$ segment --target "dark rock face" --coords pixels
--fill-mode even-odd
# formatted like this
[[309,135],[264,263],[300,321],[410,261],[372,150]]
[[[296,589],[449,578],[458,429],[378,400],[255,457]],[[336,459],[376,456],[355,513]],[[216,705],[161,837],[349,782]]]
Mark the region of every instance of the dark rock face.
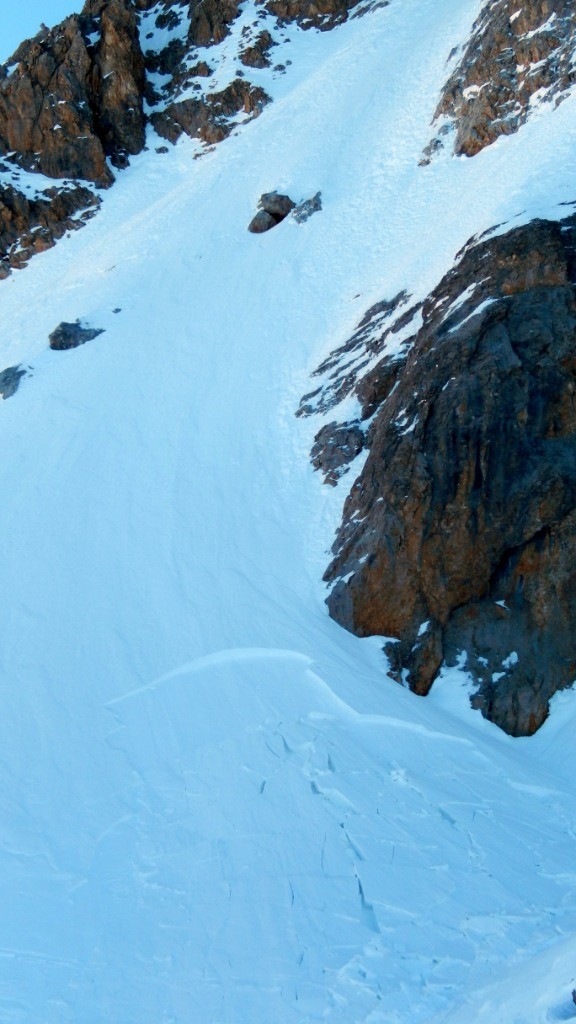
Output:
[[[141,11],[151,10],[158,4],[162,9],[159,19],[160,27],[177,25],[183,8],[188,4],[187,16],[190,22],[188,41],[195,46],[209,46],[221,42],[230,31],[230,26],[238,16],[241,0],[134,0],[136,7]],[[295,21],[305,28],[316,27],[326,30],[346,20],[352,10],[359,5],[360,0],[262,0],[263,9],[277,18],[279,22]],[[385,6],[389,0],[381,0],[380,5]]]
[[36,38],[21,45],[7,67],[7,75],[0,83],[0,153],[16,152],[16,158],[22,167],[56,178],[83,178],[104,187],[110,185],[113,177],[106,163],[107,156],[120,166],[125,165],[127,154],[139,153],[144,143],[144,116],[143,112],[144,62],[139,43],[136,19],[130,0],[88,0],[81,15],[69,17],[53,31],[41,32]]
[[74,323],[61,322],[49,336],[50,348],[57,351],[62,351],[72,349],[80,346],[104,333],[103,329],[85,327],[79,320]]
[[294,208],[295,204],[287,195],[281,195],[274,191],[269,193],[262,194],[258,204],[260,208],[248,226],[249,232],[259,234],[267,231],[281,223]]
[[67,232],[79,228],[98,209],[100,199],[88,189],[80,186],[69,186],[61,189],[51,188],[46,190],[35,199],[29,199],[17,189],[7,185],[0,187],[0,279],[7,277],[11,270],[23,267],[31,256],[49,248]]
[[[423,304],[423,322],[404,360],[398,361],[395,384],[384,382],[367,440],[371,453],[348,498],[326,578],[333,586],[328,602],[330,614],[346,628],[361,636],[380,635],[397,640],[388,648],[394,670],[416,693],[427,694],[442,663],[453,663],[463,650],[477,686],[474,705],[512,735],[531,735],[547,717],[550,696],[576,679],[576,312],[576,216],[561,223],[540,221],[468,246],[455,267]],[[386,303],[378,314],[386,320]]]
[[13,396],[18,389],[22,378],[27,375],[27,371],[21,367],[21,364],[7,368],[0,372],[0,393],[3,399],[6,399]]
[[[514,0],[488,0],[473,27],[471,38],[462,58],[446,85],[435,118],[447,118],[456,131],[455,153],[472,156],[503,134],[513,134],[529,116],[531,103],[540,89],[546,100],[559,103],[576,80],[573,58],[576,45],[576,10],[571,0],[532,0],[519,4]],[[427,149],[422,162],[429,162],[435,150],[442,147],[442,139],[438,136]]]
[[123,0],[93,0],[84,7],[85,15],[91,14],[93,18],[100,17],[100,39],[95,48],[92,81],[96,94],[95,111],[95,124],[105,152],[116,166],[125,166],[127,155],[135,155],[142,150],[145,140],[145,121],[143,109],[143,96],[145,84],[144,58],[140,47],[137,21],[131,4]]
[[315,437],[315,442],[311,451],[311,460],[314,468],[322,472],[325,483],[335,486],[340,478],[349,471],[349,464],[360,454],[364,447],[364,433],[358,423],[348,424],[338,424],[334,421],[322,427]]

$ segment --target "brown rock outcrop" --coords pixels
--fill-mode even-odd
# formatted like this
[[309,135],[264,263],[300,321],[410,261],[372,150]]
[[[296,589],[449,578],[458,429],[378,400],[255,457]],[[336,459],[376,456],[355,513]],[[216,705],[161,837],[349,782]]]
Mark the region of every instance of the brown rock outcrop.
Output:
[[[521,4],[513,0],[488,0],[473,27],[470,40],[461,59],[446,85],[434,119],[445,118],[456,131],[454,147],[456,154],[474,155],[501,135],[513,134],[525,121],[535,100],[559,103],[576,81],[574,58],[576,47],[576,10],[571,0],[527,0]],[[428,147],[423,160],[425,164],[443,144],[440,135]]]
[[358,5],[359,0],[266,0],[266,9],[282,22],[296,21],[304,28],[316,27],[325,30],[329,29],[347,20],[350,11]]
[[379,635],[395,639],[388,647],[394,670],[415,692],[426,694],[443,662],[452,663],[464,650],[477,687],[474,702],[486,716],[514,735],[531,734],[545,720],[551,695],[576,680],[576,299],[576,215],[561,223],[538,221],[467,247],[459,261],[423,305],[423,323],[390,391],[387,387],[369,433],[370,455],[348,498],[326,579],[334,585],[327,602],[333,618],[360,636]]
[[198,136],[204,143],[212,144],[222,141],[233,130],[229,120],[244,110],[248,120],[257,117],[270,100],[264,90],[251,84],[243,79],[236,79],[225,89],[198,99],[192,98],[170,103],[163,111],[153,112],[149,117],[158,135],[173,143],[184,133],[193,138]]
[[143,109],[143,97],[145,85],[144,58],[140,46],[137,20],[131,3],[126,0],[89,0],[84,9],[84,17],[100,18],[100,38],[95,45],[91,81],[96,130],[105,152],[116,166],[124,166],[128,155],[136,155],[142,150],[145,140],[145,121]]
[[[359,5],[360,0],[266,0],[261,6],[281,22],[297,21],[304,28],[316,27],[326,30],[346,20],[352,10]],[[197,46],[209,46],[219,43],[229,33],[231,25],[238,16],[241,0],[189,0],[187,13],[190,23],[188,39],[191,44]],[[172,14],[181,10],[183,3],[179,0],[162,0],[162,11],[160,17],[166,19]],[[141,10],[149,10],[156,5],[157,0],[135,0],[136,6]]]
[[88,189],[77,185],[47,189],[35,198],[29,199],[14,186],[0,186],[0,279],[8,276],[11,270],[25,266],[31,256],[49,248],[67,232],[81,227],[98,209],[101,200]]
[[5,76],[0,83],[0,153],[16,152],[15,158],[22,167],[56,178],[82,178],[107,187],[113,178],[106,162],[107,155],[119,166],[125,165],[127,155],[139,152],[144,144],[144,116],[143,112],[144,64],[140,48],[135,13],[129,0],[88,0],[81,15],[73,15],[52,31],[44,31],[20,46],[5,69]]
[[239,14],[240,0],[191,0],[189,8],[190,24],[188,34],[188,40],[190,44],[204,47],[216,44],[222,41],[230,31],[229,27]]
[[246,66],[262,69],[270,66],[269,51],[275,43],[271,35],[267,30],[262,30],[251,44],[244,48],[240,53],[240,60]]

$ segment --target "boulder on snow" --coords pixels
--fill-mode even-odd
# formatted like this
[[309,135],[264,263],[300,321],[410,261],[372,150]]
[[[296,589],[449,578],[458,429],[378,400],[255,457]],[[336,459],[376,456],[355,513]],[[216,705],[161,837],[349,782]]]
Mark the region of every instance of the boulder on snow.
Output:
[[264,233],[277,225],[278,221],[270,214],[263,210],[261,210],[254,216],[247,229],[252,233]]
[[16,365],[7,368],[0,372],[0,393],[3,399],[7,399],[15,394],[19,386],[22,377],[26,376],[26,370],[22,369],[20,365]]
[[259,201],[259,210],[248,226],[248,230],[253,233],[262,233],[267,231],[274,227],[286,218],[291,211],[295,208],[295,204],[288,195],[283,195],[275,191],[262,194]]
[[93,339],[105,331],[102,329],[83,326],[78,319],[75,323],[61,322],[49,336],[50,349],[61,351],[76,348]]
[[275,191],[263,194],[260,199],[259,205],[263,210],[279,220],[283,219],[295,208],[295,203],[286,195],[280,194]]

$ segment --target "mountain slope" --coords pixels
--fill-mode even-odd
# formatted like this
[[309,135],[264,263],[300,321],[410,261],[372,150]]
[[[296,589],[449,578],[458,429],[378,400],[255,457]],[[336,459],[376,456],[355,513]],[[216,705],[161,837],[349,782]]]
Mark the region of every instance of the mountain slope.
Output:
[[[403,0],[325,33],[287,28],[288,71],[267,85],[273,101],[259,117],[197,160],[198,142],[184,138],[162,155],[149,125],[146,151],[131,160],[88,225],[1,283],[3,365],[27,368],[17,393],[0,407],[3,440],[0,572],[4,587],[2,759],[3,765],[2,920],[0,1004],[5,1021],[143,1024],[178,1022],[367,1022],[482,1021],[505,996],[518,1018],[536,1024],[569,1017],[574,923],[574,794],[568,753],[575,706],[568,692],[535,739],[513,741],[468,708],[466,674],[445,671],[426,702],[384,678],[380,638],[358,640],[326,616],[321,578],[344,501],[342,488],[323,488],[307,461],[318,422],[294,417],[310,371],[349,335],[367,307],[406,289],[417,303],[433,289],[468,238],[504,220],[517,225],[537,214],[560,217],[569,194],[574,137],[572,96],[467,162],[442,152],[429,167],[418,167],[453,46],[465,43],[479,4]],[[289,219],[261,237],[245,231],[262,193],[275,188],[301,201],[321,190],[323,210],[303,225]],[[53,352],[46,339],[59,322],[78,319],[106,332],[73,352]],[[525,972],[540,980],[537,1003]]]

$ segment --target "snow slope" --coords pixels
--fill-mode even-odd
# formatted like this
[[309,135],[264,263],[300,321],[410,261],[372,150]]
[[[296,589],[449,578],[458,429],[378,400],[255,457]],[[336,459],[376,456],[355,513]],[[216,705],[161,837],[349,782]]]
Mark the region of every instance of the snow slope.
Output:
[[[417,167],[452,47],[466,40],[478,0],[397,0],[330,33],[287,32],[291,64],[263,115],[199,161],[188,139],[163,156],[151,149],[132,162],[89,225],[1,284],[1,364],[32,367],[16,396],[1,405],[0,574],[4,595],[1,638],[0,1018],[8,1024],[415,1024],[422,1022],[533,1024],[570,1019],[576,968],[576,815],[570,754],[576,706],[572,693],[557,699],[552,717],[533,741],[510,740],[467,708],[465,674],[452,671],[424,702],[385,679],[379,640],[358,641],[327,619],[320,580],[346,489],[323,489],[307,460],[317,423],[293,417],[312,368],[349,333],[370,303],[406,288],[418,298],[428,293],[469,236],[504,221],[561,213],[560,202],[573,199],[574,99],[540,111],[523,129],[469,161],[442,156],[427,168]],[[275,187],[301,200],[321,189],[325,208],[302,227],[290,220],[259,238],[245,231],[261,193]],[[61,321],[80,317],[106,333],[71,353],[48,351],[47,334]]]

